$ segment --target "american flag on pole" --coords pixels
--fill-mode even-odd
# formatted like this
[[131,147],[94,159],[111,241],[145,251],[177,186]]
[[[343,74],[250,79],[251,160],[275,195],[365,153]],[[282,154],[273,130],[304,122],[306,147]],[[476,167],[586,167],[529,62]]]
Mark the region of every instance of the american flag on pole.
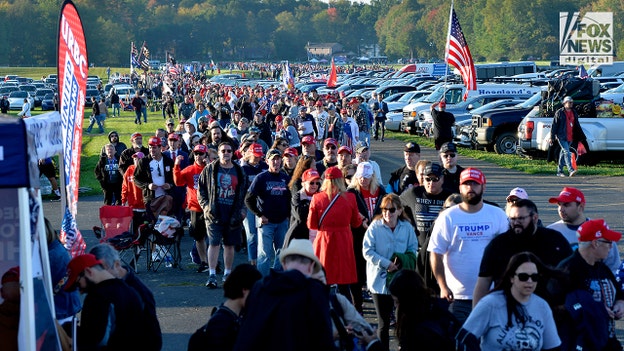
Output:
[[131,42],[131,56],[130,54],[131,60],[131,68],[134,67],[140,67],[140,65],[138,59],[138,51],[134,43],[135,42]]
[[476,73],[473,60],[467,43],[452,4],[450,13],[449,28],[445,56],[445,61],[452,66],[459,70],[461,76],[466,88],[466,94],[464,94],[464,100],[466,100],[468,90],[477,90]]

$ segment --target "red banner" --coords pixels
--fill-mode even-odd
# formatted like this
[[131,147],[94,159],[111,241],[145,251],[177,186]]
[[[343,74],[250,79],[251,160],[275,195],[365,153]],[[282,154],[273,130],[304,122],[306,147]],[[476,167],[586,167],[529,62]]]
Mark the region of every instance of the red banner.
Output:
[[88,73],[88,64],[86,42],[82,22],[75,6],[71,0],[65,0],[62,5],[59,22],[58,45],[58,63],[57,68],[63,143],[63,168],[65,190],[64,195],[65,211],[61,231],[61,235],[67,249],[75,256],[84,252],[86,246],[75,222],[77,209],[80,167],[80,159],[82,144],[82,129],[86,84]]

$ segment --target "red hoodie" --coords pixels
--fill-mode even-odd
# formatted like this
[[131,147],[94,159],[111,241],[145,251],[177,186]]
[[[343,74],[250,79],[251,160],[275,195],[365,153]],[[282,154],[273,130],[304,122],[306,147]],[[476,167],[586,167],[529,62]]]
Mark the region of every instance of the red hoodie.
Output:
[[122,204],[126,204],[134,209],[145,209],[144,199],[141,188],[140,188],[134,184],[134,179],[135,165],[133,164],[128,167],[128,168],[124,174],[124,177],[122,185]]
[[203,211],[199,204],[197,199],[198,179],[205,166],[201,166],[195,163],[181,170],[179,163],[176,163],[173,170],[174,182],[176,186],[187,186],[187,205],[190,210],[197,212],[203,212]]

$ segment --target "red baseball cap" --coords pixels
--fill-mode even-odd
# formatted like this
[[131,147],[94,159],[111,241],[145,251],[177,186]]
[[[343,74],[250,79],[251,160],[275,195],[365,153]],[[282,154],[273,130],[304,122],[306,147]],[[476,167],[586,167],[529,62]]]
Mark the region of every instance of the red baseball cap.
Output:
[[142,137],[142,134],[141,134],[137,132],[133,133],[131,136],[131,140],[133,140],[137,138],[138,137]]
[[351,105],[355,104],[359,104],[361,102],[356,98],[352,98],[349,102],[348,104]]
[[68,280],[65,286],[65,291],[70,291],[74,289],[74,286],[80,274],[87,268],[102,264],[102,262],[96,258],[93,254],[84,254],[75,257],[70,261],[67,267]]
[[343,114],[347,113],[348,112],[346,108],[341,108],[340,113]]
[[585,200],[584,195],[579,189],[572,187],[564,187],[560,193],[558,197],[553,197],[549,199],[549,203],[555,204],[561,202],[566,203],[573,202],[577,202],[585,205]]
[[316,179],[320,179],[320,175],[317,170],[313,169],[309,169],[305,171],[302,176],[302,181],[307,182]]
[[296,148],[290,147],[291,148],[287,148],[284,152],[284,156],[292,156],[296,157],[298,156],[298,152],[297,152]]
[[207,153],[207,147],[205,145],[199,144],[200,145],[196,145],[193,150],[194,153]]
[[255,143],[254,143],[250,145],[250,150],[251,150],[253,155],[257,157],[263,157],[264,155],[263,149],[261,144]]
[[309,135],[304,137],[303,138],[301,141],[302,144],[315,144],[315,142],[314,137],[313,137]]
[[19,282],[20,276],[20,270],[19,266],[15,266],[6,271],[2,276],[1,280],[1,284],[4,285],[5,283],[14,282]]
[[476,168],[469,167],[462,171],[460,175],[460,184],[463,184],[468,181],[474,181],[482,185],[486,183],[486,180],[484,175],[483,172]]
[[353,153],[351,149],[347,146],[342,146],[338,149],[337,153],[340,154],[342,152],[346,152],[352,155]]
[[602,238],[612,242],[616,242],[620,240],[622,236],[622,233],[610,230],[604,219],[595,219],[584,222],[577,230],[577,237],[580,242],[586,242],[596,240]]
[[445,100],[441,100],[439,103],[439,107],[441,108],[445,108],[446,107],[446,103]]
[[171,133],[168,135],[168,139],[171,140],[177,140],[175,141],[179,140],[179,134],[175,133]]
[[338,141],[336,139],[332,138],[326,138],[324,142],[324,147],[331,144],[332,145],[334,145],[337,149],[338,147]]
[[148,144],[151,146],[162,146],[162,140],[159,138],[155,136],[151,137],[150,136]]
[[326,169],[324,173],[325,180],[326,179],[338,179],[343,178],[343,176],[342,172],[338,167],[334,166],[331,167]]

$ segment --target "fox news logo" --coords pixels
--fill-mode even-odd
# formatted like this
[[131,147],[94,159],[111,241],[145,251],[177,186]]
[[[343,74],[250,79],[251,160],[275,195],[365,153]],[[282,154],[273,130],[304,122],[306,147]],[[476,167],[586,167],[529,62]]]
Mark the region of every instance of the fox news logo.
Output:
[[560,12],[560,64],[569,64],[573,65],[586,64],[609,64],[613,63],[613,51],[614,47],[613,34],[613,16],[612,12],[588,12],[581,18],[579,12],[575,12],[570,16],[568,12]]

